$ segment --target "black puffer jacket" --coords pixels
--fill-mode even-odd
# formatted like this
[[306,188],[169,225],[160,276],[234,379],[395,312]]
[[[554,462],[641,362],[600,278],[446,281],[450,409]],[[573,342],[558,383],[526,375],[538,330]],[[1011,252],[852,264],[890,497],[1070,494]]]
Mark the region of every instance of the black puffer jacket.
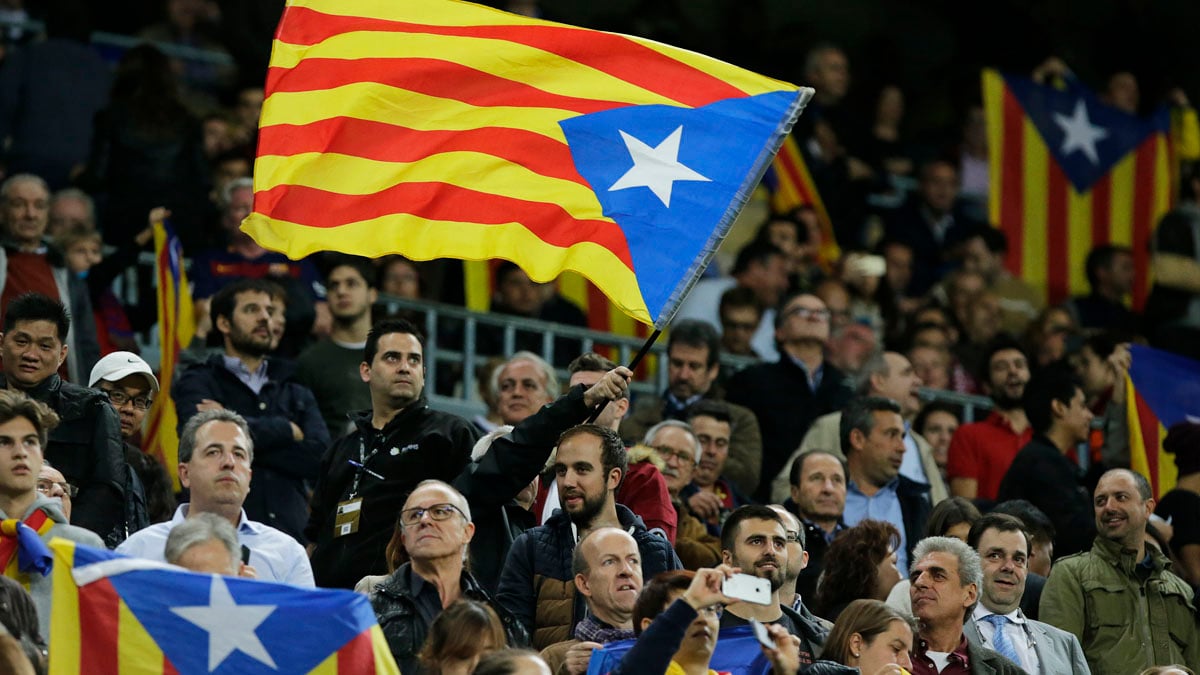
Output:
[[[534,648],[539,650],[571,637],[575,625],[584,618],[586,605],[578,597],[573,586],[572,559],[576,542],[571,522],[566,513],[559,509],[545,524],[526,531],[513,542],[501,576],[496,599],[520,621],[532,637]],[[615,504],[621,528],[630,532],[637,544],[641,555],[643,578],[647,580],[664,571],[681,569],[682,565],[669,541],[659,534],[650,532],[640,517],[621,504]]]
[[[384,581],[377,586],[371,596],[371,602],[381,628],[401,672],[407,675],[424,672],[420,667],[418,655],[425,642],[432,620],[426,621],[419,610],[414,596],[411,563],[405,563]],[[530,638],[520,623],[508,612],[496,603],[468,572],[462,571],[462,597],[487,604],[494,609],[504,625],[507,640],[509,647],[528,647]]]

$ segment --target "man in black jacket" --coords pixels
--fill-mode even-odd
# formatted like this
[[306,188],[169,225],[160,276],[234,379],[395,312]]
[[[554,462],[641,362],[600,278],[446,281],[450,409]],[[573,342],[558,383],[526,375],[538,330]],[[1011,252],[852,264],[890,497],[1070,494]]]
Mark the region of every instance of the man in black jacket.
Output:
[[213,296],[211,307],[214,326],[223,336],[224,352],[185,370],[171,389],[178,411],[180,430],[198,411],[225,408],[239,413],[248,421],[255,447],[251,492],[243,505],[248,518],[282,530],[304,544],[303,530],[307,519],[307,492],[305,481],[316,480],[321,455],[329,443],[329,435],[312,392],[296,382],[293,362],[267,357],[271,350],[271,317],[280,310],[274,299],[275,285],[265,280],[242,280],[224,287]]
[[1089,550],[1096,533],[1091,496],[1081,482],[1082,477],[1077,465],[1067,455],[1088,439],[1092,417],[1082,389],[1071,373],[1065,367],[1051,366],[1035,375],[1024,389],[1023,406],[1034,434],[1030,442],[1019,451],[1000,484],[999,500],[1025,499],[1042,511],[1050,520],[1057,535],[1054,542],[1055,556],[1060,557]]
[[[528,645],[528,635],[520,624],[482,589],[465,566],[467,546],[476,531],[466,499],[449,485],[436,479],[420,482],[404,503],[399,515],[404,545],[411,559],[376,587],[371,596],[372,605],[390,649],[402,673],[423,673],[418,656],[434,621],[444,608],[463,598],[487,604],[498,614],[504,626],[508,647],[524,647]],[[504,645],[490,645],[500,649]]]
[[371,390],[372,409],[352,415],[355,430],[335,443],[321,459],[306,534],[312,543],[312,565],[318,586],[352,588],[362,577],[386,572],[385,548],[392,535],[397,514],[409,493],[425,478],[453,482],[468,464],[477,433],[468,420],[429,408],[424,395],[425,371],[421,333],[406,320],[388,320],[377,323],[368,334],[360,374]]
[[56,372],[69,352],[66,343],[70,320],[63,304],[44,295],[29,292],[12,301],[5,312],[0,344],[4,373],[0,378],[0,386],[21,391],[47,405],[59,415],[60,423],[50,435],[44,456],[80,491],[73,504],[73,523],[99,534],[112,547],[124,538],[124,462],[118,418],[102,393],[63,381]]

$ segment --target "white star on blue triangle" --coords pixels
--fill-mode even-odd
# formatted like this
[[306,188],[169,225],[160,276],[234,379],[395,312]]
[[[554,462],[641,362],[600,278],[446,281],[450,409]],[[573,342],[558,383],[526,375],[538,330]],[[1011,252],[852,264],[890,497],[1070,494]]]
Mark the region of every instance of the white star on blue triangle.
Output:
[[1069,155],[1073,152],[1078,151],[1082,152],[1092,164],[1098,164],[1097,143],[1108,137],[1108,131],[1090,122],[1085,102],[1081,99],[1076,102],[1074,113],[1070,116],[1059,113],[1054,114],[1055,122],[1063,132],[1065,136],[1060,149],[1063,155]]
[[632,167],[609,188],[610,191],[640,187],[647,187],[665,206],[669,208],[672,188],[675,181],[695,181],[710,182],[708,178],[685,166],[678,161],[679,148],[684,127],[679,126],[655,147],[651,147],[646,143],[622,130],[620,134],[634,163]]

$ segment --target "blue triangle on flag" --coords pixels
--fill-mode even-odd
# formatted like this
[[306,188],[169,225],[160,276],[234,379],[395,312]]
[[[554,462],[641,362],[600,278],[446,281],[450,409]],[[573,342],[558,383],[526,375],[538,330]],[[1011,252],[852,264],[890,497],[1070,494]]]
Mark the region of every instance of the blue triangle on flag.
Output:
[[716,102],[696,109],[661,105],[631,106],[573,117],[561,122],[577,171],[589,182],[605,213],[624,230],[641,293],[652,318],[657,319],[687,271],[704,251],[717,227],[730,225],[722,220],[735,198],[747,196],[757,183],[758,172],[764,169],[800,94],[795,91],[782,91]]
[[1074,79],[1068,80],[1063,89],[1038,84],[1029,78],[1005,75],[1007,85],[1044,141],[1048,150],[1077,192],[1085,192],[1152,134],[1169,131],[1169,115],[1165,107],[1146,118],[1131,115],[1102,102],[1083,84]]
[[1187,421],[1200,423],[1200,362],[1172,353],[1133,343],[1130,347],[1132,362],[1129,374],[1137,392],[1165,428]]

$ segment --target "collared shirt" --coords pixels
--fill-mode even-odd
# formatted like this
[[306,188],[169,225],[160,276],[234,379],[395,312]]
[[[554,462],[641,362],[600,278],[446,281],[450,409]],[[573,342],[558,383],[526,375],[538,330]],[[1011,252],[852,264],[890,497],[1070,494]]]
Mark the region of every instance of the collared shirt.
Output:
[[414,603],[426,626],[430,626],[443,609],[443,604],[436,586],[427,582],[408,565],[406,572],[409,576],[409,582]]
[[[1018,654],[1021,662],[1017,664],[1029,673],[1038,673],[1040,664],[1036,652],[1035,643],[1029,630],[1028,621],[1019,608],[1005,615],[1009,622],[1003,626],[1005,635]],[[997,651],[994,645],[995,627],[984,618],[995,614],[978,602],[973,612],[972,616],[983,640],[983,645],[988,648]]]
[[900,570],[908,570],[906,538],[903,513],[897,492],[899,479],[895,478],[871,496],[867,496],[852,479],[847,481],[847,492],[843,518],[846,525],[851,527],[866,519],[885,521],[894,525],[899,532],[900,542],[897,552],[897,565]]
[[703,394],[697,394],[687,398],[688,399],[681,400],[668,390],[664,393],[663,398],[665,405],[664,418],[681,419],[686,410],[692,405],[703,398]]
[[966,637],[963,635],[958,646],[949,654],[928,651],[926,641],[918,637],[916,641],[912,655],[912,674],[917,675],[971,675]]
[[255,372],[251,372],[239,358],[223,355],[225,368],[237,377],[239,381],[247,385],[255,394],[259,394],[268,381],[266,358],[261,363]]
[[803,371],[807,379],[810,390],[815,393],[821,384],[823,377],[823,362],[812,372],[804,361],[793,356],[786,352],[782,353]]
[[803,524],[810,525],[814,528],[819,531],[824,539],[826,544],[830,544],[837,535],[848,527],[843,521],[838,521],[832,531],[827,531],[817,523],[801,518]]
[[1020,434],[1016,433],[1007,419],[994,409],[983,421],[961,425],[954,435],[948,453],[947,473],[950,478],[968,478],[977,480],[977,499],[996,500],[1001,482],[1021,448],[1028,444],[1034,434],[1029,426]]
[[[315,587],[312,570],[305,550],[295,539],[274,528],[248,519],[242,510],[237,527],[239,543],[250,549],[250,565],[256,569],[258,579],[284,583],[305,587]],[[179,505],[171,521],[154,524],[133,534],[117,548],[117,552],[134,557],[165,562],[165,544],[171,529],[186,520],[190,504]]]
[[905,434],[903,438],[905,449],[900,470],[900,474],[915,482],[926,486],[930,485],[930,479],[926,474],[917,443],[912,433],[910,423],[904,422]]

